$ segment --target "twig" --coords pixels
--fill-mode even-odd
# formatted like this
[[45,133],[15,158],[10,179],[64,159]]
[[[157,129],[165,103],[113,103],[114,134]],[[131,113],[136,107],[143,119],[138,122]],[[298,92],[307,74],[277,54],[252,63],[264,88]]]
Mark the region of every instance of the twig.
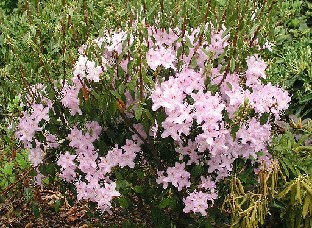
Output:
[[[154,158],[158,158],[158,155],[156,150],[155,149],[154,145],[151,141],[149,137],[147,135],[148,141],[136,130],[130,122],[130,121],[127,117],[123,112],[120,112],[121,116],[125,122],[125,123],[127,126],[129,128],[137,135],[150,150],[152,153],[154,157]],[[157,163],[158,167],[163,168],[163,166],[161,162],[157,159],[155,159]]]
[[3,190],[2,190],[0,194],[1,196],[5,194],[16,185],[25,178],[25,177],[29,172],[33,170],[33,167],[31,167],[26,170],[24,172],[18,179],[6,188]]

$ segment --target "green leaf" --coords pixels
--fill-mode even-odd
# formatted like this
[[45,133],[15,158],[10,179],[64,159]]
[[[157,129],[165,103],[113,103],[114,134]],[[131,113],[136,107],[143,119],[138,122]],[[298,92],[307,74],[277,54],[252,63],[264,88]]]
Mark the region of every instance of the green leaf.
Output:
[[191,171],[191,176],[197,177],[201,176],[204,172],[204,168],[201,166],[194,166]]
[[231,129],[231,134],[233,138],[236,138],[236,134],[240,128],[241,127],[237,124],[236,124],[232,126]]
[[119,199],[118,197],[118,202],[122,208],[128,208],[130,205],[130,200],[128,198],[124,197],[120,197]]
[[11,163],[6,163],[3,168],[2,170],[5,175],[12,175],[13,173],[13,168],[14,164],[10,162]]
[[116,179],[120,180],[124,179],[122,173],[117,171],[115,173]]
[[110,91],[113,96],[117,99],[118,99],[122,100],[120,94],[117,92],[112,90]]
[[28,167],[28,162],[26,158],[26,157],[23,156],[23,154],[17,153],[16,157],[16,161],[20,167],[22,169],[26,169],[24,168]]
[[225,6],[227,1],[225,0],[217,0],[217,2],[220,6],[224,7]]
[[159,5],[157,4],[153,4],[153,5],[149,10],[146,15],[146,18],[149,18],[152,13],[154,12],[157,7],[159,7]]
[[51,175],[51,176],[55,176],[56,173],[55,166],[54,164],[45,164],[41,166],[40,165],[39,169],[42,174],[46,176]]
[[236,65],[234,64],[236,64],[234,59],[231,59],[230,62],[230,66],[231,72],[234,72],[235,68]]
[[288,184],[288,185],[283,191],[279,193],[278,197],[281,199],[283,199],[288,193],[288,192],[292,190],[294,185],[295,185],[295,183],[297,182],[293,181],[292,182]]
[[267,123],[268,120],[270,115],[269,113],[263,113],[260,118],[260,124],[263,125],[266,123]]
[[27,201],[31,201],[33,198],[33,194],[31,189],[29,188],[25,188],[24,191],[24,195]]
[[139,120],[141,119],[142,113],[143,110],[141,105],[139,105],[135,111],[135,116],[136,120],[140,121]]
[[16,176],[10,176],[9,179],[10,183],[14,183],[16,178],[14,177]]
[[234,89],[233,88],[232,85],[228,82],[226,82],[226,83],[230,90]]
[[144,109],[143,111],[145,116],[147,116],[147,118],[152,122],[150,123],[154,123],[154,119],[151,113],[148,109]]
[[307,216],[310,205],[312,203],[311,198],[311,196],[308,192],[305,197],[302,211],[302,217],[305,218]]
[[117,187],[115,188],[120,189],[125,189],[129,187],[131,185],[128,181],[124,180],[118,180],[116,181]]
[[56,200],[54,204],[54,209],[57,213],[59,211],[62,204],[61,200]]
[[280,158],[280,164],[281,164],[286,176],[289,177],[289,172],[287,166],[282,158],[281,160]]
[[174,207],[176,204],[176,200],[173,198],[165,198],[163,199],[162,199],[159,205],[159,208],[164,209],[162,208],[170,207]]
[[307,94],[304,96],[299,100],[299,104],[302,104],[307,102],[311,100],[312,100],[312,92],[311,94]]
[[152,220],[155,225],[155,227],[159,228],[166,227],[170,224],[170,220],[168,216],[167,215],[163,213],[161,209],[156,207],[151,208]]
[[262,151],[258,151],[260,152],[256,152],[256,154],[258,157],[263,156],[266,154]]
[[177,51],[177,56],[178,58],[182,55],[183,47],[184,46],[180,46]]
[[38,204],[37,203],[33,203],[32,206],[32,211],[34,215],[34,216],[36,219],[40,217],[40,213],[41,211]]
[[143,193],[143,188],[140,186],[138,185],[134,187],[133,190],[137,193]]

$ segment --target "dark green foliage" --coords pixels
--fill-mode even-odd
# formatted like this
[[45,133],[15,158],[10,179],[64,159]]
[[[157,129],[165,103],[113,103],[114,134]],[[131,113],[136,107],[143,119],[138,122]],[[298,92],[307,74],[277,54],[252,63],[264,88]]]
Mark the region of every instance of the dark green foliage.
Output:
[[312,68],[311,61],[312,57],[311,53],[311,28],[312,2],[306,1],[292,0],[294,1],[284,1],[279,3],[280,10],[277,12],[276,16],[277,26],[275,30],[275,39],[276,43],[272,53],[268,55],[272,60],[269,66],[268,75],[269,81],[280,84],[288,90],[292,96],[292,101],[289,112],[307,118],[312,118]]
[[17,7],[18,1],[19,0],[0,0],[0,8],[2,8],[3,9],[5,13],[10,14],[8,13],[12,13],[13,10]]
[[298,120],[292,120],[292,125],[286,125],[285,133],[280,134],[273,138],[272,147],[272,154],[279,160],[281,168],[286,177],[291,180],[301,175],[307,175],[312,176],[312,121],[307,119],[304,121]]

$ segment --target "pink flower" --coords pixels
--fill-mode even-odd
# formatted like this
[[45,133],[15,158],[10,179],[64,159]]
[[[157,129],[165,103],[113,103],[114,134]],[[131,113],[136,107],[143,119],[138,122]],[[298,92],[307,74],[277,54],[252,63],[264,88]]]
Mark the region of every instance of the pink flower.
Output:
[[246,85],[260,84],[259,83],[258,78],[266,78],[265,70],[266,68],[266,63],[257,55],[253,55],[255,56],[247,57],[247,64],[248,68],[246,72],[247,82],[246,80]]
[[252,118],[249,122],[248,124],[244,124],[238,131],[236,135],[237,138],[240,139],[242,144],[248,144],[248,145],[253,153],[248,155],[249,154],[246,154],[246,158],[255,153],[262,150],[266,150],[266,143],[270,140],[271,132],[271,126],[268,124],[261,125],[255,118]]
[[37,174],[34,178],[35,180],[35,184],[41,187],[43,187],[42,179],[45,177],[44,175],[40,173],[39,169],[36,169]]
[[75,85],[71,86],[66,83],[63,89],[62,90],[63,98],[61,99],[61,103],[65,106],[63,107],[69,108],[71,115],[75,115],[77,112],[80,116],[82,113],[82,112],[79,106],[80,101],[79,100],[78,95],[81,87],[77,87],[77,85]]
[[218,32],[216,31],[212,31],[211,34],[211,42],[209,46],[208,45],[208,50],[214,53],[214,58],[216,58],[224,52],[224,50],[229,44],[227,41],[227,40],[229,37],[229,35],[222,37],[224,32],[225,32],[225,28],[222,29],[222,30]]
[[23,117],[20,119],[17,130],[15,134],[15,135],[18,139],[22,141],[26,141],[30,142],[32,141],[34,136],[37,131],[41,131],[43,129],[38,126],[39,123],[35,120],[32,119],[31,116],[25,113],[24,113]]
[[54,148],[54,149],[59,147],[59,143],[57,141],[57,137],[55,135],[48,133],[45,134],[47,144],[46,147],[46,149],[53,148]]
[[35,121],[39,123],[42,119],[43,120],[49,121],[49,109],[50,109],[49,107],[45,107],[41,104],[33,104],[32,107],[33,111],[32,112],[31,118]]
[[207,210],[209,206],[208,204],[209,194],[205,193],[201,192],[203,191],[196,192],[198,191],[194,191],[194,192],[188,195],[183,201],[185,205],[183,212],[188,213],[189,213],[192,211],[195,213],[199,213],[203,216],[206,216],[207,214],[206,210]]
[[180,191],[185,187],[190,187],[190,183],[191,184],[189,180],[190,176],[190,173],[184,170],[185,166],[185,163],[180,163],[176,162],[174,167],[169,167],[166,172],[167,174],[167,176],[165,176],[164,177],[163,172],[158,172],[159,178],[158,176],[157,183],[162,183],[164,184],[164,188],[167,188],[169,182],[170,183],[171,182],[173,186],[177,187],[178,189],[178,191]]
[[31,148],[30,150],[29,157],[28,155],[29,160],[34,167],[36,167],[43,162],[44,153],[42,149],[39,147],[35,147],[37,148]]
[[92,137],[92,141],[93,141],[97,140],[100,135],[102,131],[102,128],[97,121],[90,121],[92,122],[87,122],[85,125],[85,126],[90,133],[91,137]]
[[185,146],[180,145],[176,150],[180,155],[180,160],[183,160],[186,156],[188,159],[188,161],[186,165],[190,165],[194,163],[198,165],[200,161],[200,159],[204,156],[198,152],[197,149],[197,143],[190,140],[189,140],[187,145]]
[[86,63],[86,67],[87,73],[86,78],[90,81],[99,82],[100,78],[100,75],[103,73],[102,68],[101,66],[95,66],[95,62],[91,61],[88,60]]
[[76,175],[75,168],[76,170],[76,165],[74,162],[76,155],[72,155],[67,151],[66,150],[65,154],[61,154],[57,162],[57,166],[61,166],[61,172],[60,177],[69,182],[73,181],[75,179]]
[[78,61],[76,63],[75,68],[73,73],[74,77],[77,77],[78,75],[82,78],[84,78],[86,74],[86,65],[88,58],[86,56],[82,55],[80,55]]
[[210,190],[210,192],[215,192],[216,190],[215,191],[216,187],[216,183],[213,181],[212,180],[210,176],[207,177],[201,176],[201,183],[202,181],[201,185],[198,186],[207,190]]
[[150,68],[154,70],[159,66],[163,66],[165,68],[170,68],[175,69],[175,64],[176,58],[174,50],[172,50],[169,46],[168,48],[164,48],[163,46],[158,47],[160,48],[151,49],[147,52],[146,57],[147,62]]

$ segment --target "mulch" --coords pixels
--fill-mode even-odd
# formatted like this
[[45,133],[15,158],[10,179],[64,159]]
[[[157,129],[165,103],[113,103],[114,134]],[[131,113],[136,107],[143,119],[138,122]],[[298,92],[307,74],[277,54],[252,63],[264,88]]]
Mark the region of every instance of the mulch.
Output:
[[[74,205],[70,206],[66,199],[64,199],[61,193],[57,190],[45,189],[41,189],[36,193],[37,197],[36,202],[41,210],[36,217],[34,211],[32,208],[32,202],[28,202],[23,195],[16,192],[11,196],[6,198],[0,202],[0,228],[10,227],[19,228],[19,227],[32,228],[36,227],[41,228],[60,227],[65,228],[69,227],[73,228],[102,227],[121,227],[126,223],[131,224],[131,227],[135,226],[138,227],[151,227],[149,216],[148,217],[149,212],[144,209],[137,207],[133,207],[129,210],[118,208],[113,208],[112,210],[113,214],[105,213],[100,214],[100,212],[92,213],[97,211],[90,209],[88,202],[74,202]],[[55,202],[63,198],[64,204],[56,210],[55,207]],[[98,216],[94,216],[94,214],[98,214]]]

